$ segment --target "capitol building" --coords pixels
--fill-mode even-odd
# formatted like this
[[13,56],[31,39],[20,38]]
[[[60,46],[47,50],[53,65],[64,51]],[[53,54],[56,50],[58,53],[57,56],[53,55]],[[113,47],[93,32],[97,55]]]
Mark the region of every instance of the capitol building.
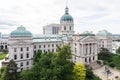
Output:
[[[75,34],[74,27],[74,21],[73,17],[69,14],[69,8],[67,7],[66,6],[64,15],[61,17],[60,22],[57,26],[58,26],[55,31],[57,30],[59,32],[56,34],[50,34],[46,32],[43,34],[34,36],[33,34],[24,27],[23,26],[17,27],[17,29],[13,31],[9,34],[9,37],[5,38],[0,38],[0,50],[5,49],[9,50],[8,51],[8,59],[7,59],[3,62],[7,62],[12,59],[16,62],[18,67],[20,67],[18,71],[29,69],[32,67],[33,62],[33,58],[35,54],[36,54],[38,50],[41,50],[43,53],[47,51],[54,52],[56,52],[57,46],[69,45],[71,47],[72,55],[72,61],[75,62],[79,62],[79,61],[83,62],[83,63],[88,65],[92,63],[95,63],[98,59],[98,52],[99,52],[101,47],[107,48],[110,52],[112,49],[112,39],[111,36],[113,35],[105,30],[100,31],[96,34],[91,33],[93,32],[86,31],[80,34]],[[43,29],[46,31],[46,28]],[[47,31],[49,31],[48,29]]]

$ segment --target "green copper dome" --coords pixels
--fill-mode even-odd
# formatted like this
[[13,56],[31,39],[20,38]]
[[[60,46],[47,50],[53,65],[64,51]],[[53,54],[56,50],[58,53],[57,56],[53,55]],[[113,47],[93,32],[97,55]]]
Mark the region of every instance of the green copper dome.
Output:
[[68,7],[66,7],[65,10],[65,14],[61,17],[60,21],[73,21],[73,19],[71,15],[70,15],[68,11]]
[[97,35],[113,35],[111,33],[106,30],[102,30],[98,32]]
[[31,32],[26,30],[25,27],[21,26],[17,28],[18,29],[13,31],[9,34],[12,36],[31,36],[32,35]]

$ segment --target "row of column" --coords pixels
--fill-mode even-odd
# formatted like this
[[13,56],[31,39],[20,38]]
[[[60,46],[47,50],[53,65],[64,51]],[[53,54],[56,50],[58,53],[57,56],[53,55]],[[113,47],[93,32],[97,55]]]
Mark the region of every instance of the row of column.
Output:
[[84,62],[89,64],[90,63],[95,62],[97,60],[97,56],[98,55],[94,56],[84,58]]
[[97,54],[97,44],[93,43],[88,43],[90,44],[81,44],[80,48],[81,50],[80,49],[81,52],[79,53],[82,53],[82,56],[92,55],[93,54]]

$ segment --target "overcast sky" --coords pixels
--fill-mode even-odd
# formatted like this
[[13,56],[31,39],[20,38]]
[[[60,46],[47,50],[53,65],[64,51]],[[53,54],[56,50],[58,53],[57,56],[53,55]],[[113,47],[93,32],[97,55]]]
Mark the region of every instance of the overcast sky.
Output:
[[[42,30],[43,26],[44,26],[51,23],[59,23],[60,19],[60,17],[64,14],[64,10],[66,6],[66,1],[64,0],[0,0],[0,32],[5,33],[9,33],[14,30],[19,26],[22,25],[25,27],[34,34],[42,34]],[[68,0],[68,2],[67,4],[69,8],[69,12],[72,17],[73,15],[74,20],[74,24],[75,32],[77,33],[81,33],[87,30],[92,31],[95,33],[100,30],[106,29],[107,30],[112,33],[119,34],[120,32],[120,0]]]

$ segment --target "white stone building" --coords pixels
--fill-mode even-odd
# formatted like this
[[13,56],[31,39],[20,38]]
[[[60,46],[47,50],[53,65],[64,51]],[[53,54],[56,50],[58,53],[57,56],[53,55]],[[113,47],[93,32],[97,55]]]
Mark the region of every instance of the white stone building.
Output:
[[[67,44],[71,47],[72,53],[72,58],[73,62],[78,62],[80,61],[84,63],[85,64],[90,64],[95,62],[99,59],[97,59],[98,47],[98,40],[95,35],[89,32],[85,32],[81,34],[74,34],[74,21],[71,15],[69,14],[68,7],[66,7],[65,10],[65,14],[61,17],[60,22],[60,29],[59,34],[46,34],[42,35],[34,36],[22,26],[18,27],[17,30],[11,32],[11,34],[9,36],[7,44],[8,44],[8,49],[9,53],[8,60],[5,61],[7,62],[12,59],[18,64],[19,70],[17,71],[19,71],[31,68],[31,67],[33,63],[32,61],[35,54],[39,49],[43,51],[41,52],[49,51],[56,52],[57,46],[62,46],[66,44]],[[102,45],[101,43],[100,47]],[[100,39],[102,40],[101,37]]]
[[118,40],[113,40],[112,45],[112,53],[116,53],[116,51],[120,46],[120,39],[116,39]]
[[32,36],[31,32],[30,32],[25,29],[26,28],[21,26],[17,28],[17,30],[12,31],[8,39],[8,49],[9,53],[7,54],[9,54],[8,59],[8,61],[12,59],[16,62],[18,67],[19,67],[18,71],[19,71],[31,68],[32,64],[33,54],[33,45]]

